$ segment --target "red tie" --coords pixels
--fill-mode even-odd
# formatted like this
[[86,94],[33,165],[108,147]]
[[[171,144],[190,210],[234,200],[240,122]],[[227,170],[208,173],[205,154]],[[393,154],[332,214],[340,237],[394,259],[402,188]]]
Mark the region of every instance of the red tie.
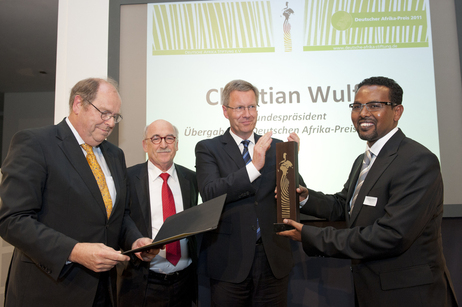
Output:
[[[164,221],[170,216],[176,214],[175,204],[173,195],[171,190],[167,183],[168,177],[171,176],[167,173],[163,173],[159,176],[163,179],[162,192],[163,216]],[[166,245],[166,259],[175,266],[176,266],[181,256],[180,241],[176,241]]]

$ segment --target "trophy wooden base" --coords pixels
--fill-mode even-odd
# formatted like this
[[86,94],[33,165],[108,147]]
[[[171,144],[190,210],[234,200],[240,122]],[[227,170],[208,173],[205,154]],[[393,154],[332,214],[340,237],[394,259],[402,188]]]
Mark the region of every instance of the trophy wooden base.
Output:
[[280,232],[295,229],[293,226],[287,224],[281,223],[274,223],[273,225],[275,233],[276,232]]

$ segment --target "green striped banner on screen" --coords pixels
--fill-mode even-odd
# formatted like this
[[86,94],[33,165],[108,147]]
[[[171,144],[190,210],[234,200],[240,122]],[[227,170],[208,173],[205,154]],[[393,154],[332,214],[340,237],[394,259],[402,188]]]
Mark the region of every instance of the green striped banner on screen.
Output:
[[304,23],[304,51],[325,50],[349,50],[372,49],[399,48],[429,47],[429,36],[427,24],[427,11],[428,5],[427,0],[305,0]]
[[272,30],[271,5],[269,1],[246,1],[244,2],[197,2],[166,4],[153,4],[152,13],[152,35],[153,39],[152,50],[152,55],[204,54],[248,53],[261,52],[275,52]]

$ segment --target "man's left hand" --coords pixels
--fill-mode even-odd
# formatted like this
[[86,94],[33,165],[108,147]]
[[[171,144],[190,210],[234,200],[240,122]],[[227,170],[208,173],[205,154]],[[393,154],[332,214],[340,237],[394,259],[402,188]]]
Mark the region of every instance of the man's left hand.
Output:
[[292,226],[296,229],[290,230],[289,230],[277,233],[279,235],[283,236],[288,237],[293,240],[301,242],[301,232],[304,224],[298,223],[290,219],[284,219],[283,222],[288,225]]
[[298,151],[300,151],[300,139],[298,135],[294,132],[293,132],[288,136],[287,140],[289,141],[293,141],[297,142],[298,146]]
[[[160,249],[153,249],[155,248],[141,252],[135,253],[136,256],[143,261],[145,261],[149,262],[159,253]],[[148,245],[152,243],[152,239],[145,237],[144,238],[140,238],[135,241],[132,245],[132,249],[138,248],[141,247]]]

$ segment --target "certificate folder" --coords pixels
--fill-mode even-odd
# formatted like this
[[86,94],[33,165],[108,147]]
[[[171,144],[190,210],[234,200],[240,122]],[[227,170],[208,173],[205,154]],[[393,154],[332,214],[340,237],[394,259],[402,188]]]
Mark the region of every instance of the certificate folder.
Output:
[[217,228],[226,198],[226,194],[224,194],[215,198],[171,216],[166,219],[152,243],[142,247],[123,252],[124,256],[125,255],[155,248],[160,248],[164,245],[190,236],[212,230]]

